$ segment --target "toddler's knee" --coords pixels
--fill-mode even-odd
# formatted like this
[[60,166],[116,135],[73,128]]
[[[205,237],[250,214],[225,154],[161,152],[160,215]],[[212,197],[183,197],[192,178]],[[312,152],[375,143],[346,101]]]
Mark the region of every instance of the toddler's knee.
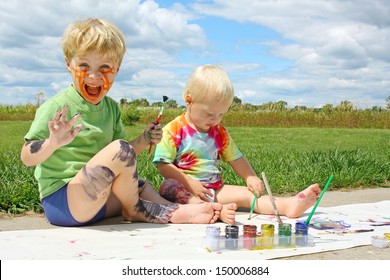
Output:
[[189,198],[191,195],[179,181],[175,179],[165,179],[162,185],[160,186],[159,191],[160,195],[166,199],[171,202],[186,204],[189,200]]
[[136,162],[136,154],[134,149],[127,141],[123,140],[117,140],[113,141],[115,142],[117,149],[113,158],[114,159],[112,160],[117,159],[121,161],[124,162],[126,167],[134,166]]

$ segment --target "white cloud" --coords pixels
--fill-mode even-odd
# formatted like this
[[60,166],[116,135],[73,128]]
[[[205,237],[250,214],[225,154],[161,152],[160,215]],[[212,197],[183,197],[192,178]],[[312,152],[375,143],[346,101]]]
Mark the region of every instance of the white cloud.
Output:
[[[79,18],[100,17],[107,19],[118,25],[126,37],[128,49],[115,84],[109,95],[118,100],[125,95],[129,98],[146,98],[152,102],[159,101],[162,95],[167,95],[181,103],[181,92],[188,76],[197,65],[204,63],[214,63],[224,66],[233,82],[236,94],[245,103],[258,103],[283,100],[290,106],[300,105],[313,106],[330,103],[335,105],[344,100],[359,102],[363,107],[384,106],[385,100],[390,94],[390,57],[388,53],[390,46],[390,6],[386,0],[356,1],[323,0],[314,1],[300,0],[256,1],[251,0],[231,1],[220,0],[177,3],[163,9],[156,1],[114,0],[107,1],[83,0],[54,1],[46,0],[27,1],[26,0],[0,1],[0,97],[3,104],[14,104],[34,102],[36,93],[44,90],[46,99],[70,83],[70,78],[65,68],[60,42],[63,31],[69,23]],[[276,35],[261,37],[257,36],[240,41],[225,41],[240,37],[240,28],[234,36],[229,36],[229,30],[221,30],[217,40],[209,35],[210,26],[202,25],[202,20],[211,16],[215,19],[239,22],[244,34],[248,24],[273,30]],[[244,55],[249,48],[251,57],[243,62],[234,55]]]
[[[1,75],[0,80],[0,94],[10,97],[1,102],[14,104],[32,102],[37,92],[44,91],[47,98],[53,95],[60,89],[59,85],[63,86],[70,83],[70,78],[65,68],[60,42],[62,34],[67,25],[76,19],[90,17],[101,17],[109,20],[116,24],[125,34],[128,50],[123,62],[117,82],[111,93],[114,97],[123,95],[121,91],[126,90],[137,96],[145,97],[145,93],[158,96],[156,89],[160,85],[163,89],[169,81],[158,75],[150,75],[148,80],[143,76],[146,83],[138,92],[134,92],[137,88],[128,89],[123,85],[140,82],[132,79],[141,77],[150,67],[160,73],[170,73],[178,53],[184,49],[196,52],[203,50],[206,46],[206,38],[203,30],[197,25],[188,23],[192,16],[182,5],[175,5],[169,9],[160,8],[154,1],[146,1],[122,0],[100,1],[87,0],[83,1],[57,1],[43,0],[29,1],[15,0],[15,1],[0,1],[0,58],[2,62],[0,66]],[[145,91],[146,86],[151,86],[156,88]]]
[[[390,79],[390,71],[384,71],[384,67],[389,69],[390,29],[390,7],[386,0],[378,1],[366,1],[362,0],[348,1],[329,0],[325,1],[288,0],[270,1],[229,1],[217,0],[212,3],[198,3],[193,6],[200,13],[245,22],[257,23],[277,31],[286,40],[271,41],[267,39],[257,42],[270,47],[270,54],[293,62],[296,66],[278,73],[272,73],[272,77],[265,77],[257,80],[258,86],[263,87],[261,91],[273,91],[277,100],[277,91],[282,95],[288,90],[296,96],[306,94],[308,98],[296,98],[296,100],[307,100],[306,104],[311,105],[315,103],[308,93],[308,89],[315,90],[314,94],[323,102],[336,102],[357,96],[373,105],[384,104],[385,97],[390,95],[390,90],[383,85]],[[339,98],[328,98],[327,87],[333,89]],[[289,104],[292,99],[287,96],[286,100]],[[344,90],[353,87],[353,92]]]

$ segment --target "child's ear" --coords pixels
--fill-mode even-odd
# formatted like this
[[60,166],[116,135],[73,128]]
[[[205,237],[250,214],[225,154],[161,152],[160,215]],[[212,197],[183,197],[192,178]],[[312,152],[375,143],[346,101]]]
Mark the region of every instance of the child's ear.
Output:
[[67,70],[70,72],[71,72],[71,68],[70,61],[66,58],[68,57],[63,57],[65,58],[66,66]]
[[187,106],[191,104],[192,102],[192,98],[190,93],[188,91],[186,94],[185,101]]

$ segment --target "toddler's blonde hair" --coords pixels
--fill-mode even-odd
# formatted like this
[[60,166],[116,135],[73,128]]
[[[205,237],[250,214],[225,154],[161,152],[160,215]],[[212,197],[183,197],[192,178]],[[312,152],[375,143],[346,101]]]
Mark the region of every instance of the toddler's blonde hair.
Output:
[[120,65],[126,50],[126,46],[124,37],[121,31],[113,24],[103,19],[96,19],[90,18],[88,19],[75,21],[68,26],[64,32],[62,39],[62,46],[64,54],[68,61],[69,61],[76,56],[82,56],[95,51],[102,55],[106,55]]
[[234,89],[231,81],[226,73],[221,67],[213,65],[202,65],[195,69],[192,73],[187,82],[183,93],[183,97],[186,102],[189,95],[191,98],[191,102],[206,102],[211,99],[217,102],[227,102],[232,103],[234,96]]

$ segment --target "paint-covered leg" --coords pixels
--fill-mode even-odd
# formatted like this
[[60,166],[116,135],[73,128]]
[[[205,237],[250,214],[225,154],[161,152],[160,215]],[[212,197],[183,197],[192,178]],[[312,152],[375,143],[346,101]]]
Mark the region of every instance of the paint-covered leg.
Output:
[[[140,199],[139,200],[135,207],[135,211],[137,212],[137,216],[141,215],[143,216],[145,221],[158,224],[165,224],[169,222],[172,216],[172,214],[177,208],[178,210],[178,204],[172,204],[162,205],[149,201],[147,201]],[[127,220],[132,220],[132,218],[128,218]]]
[[183,204],[187,204],[190,202],[190,198],[193,196],[181,183],[174,179],[166,179],[160,187],[159,191],[160,195],[169,201],[172,202]]
[[82,179],[82,185],[85,191],[92,200],[97,200],[100,193],[104,199],[107,199],[109,194],[107,190],[115,179],[115,175],[113,171],[107,167],[100,165],[88,169],[87,166],[83,166],[82,172],[84,176]]

